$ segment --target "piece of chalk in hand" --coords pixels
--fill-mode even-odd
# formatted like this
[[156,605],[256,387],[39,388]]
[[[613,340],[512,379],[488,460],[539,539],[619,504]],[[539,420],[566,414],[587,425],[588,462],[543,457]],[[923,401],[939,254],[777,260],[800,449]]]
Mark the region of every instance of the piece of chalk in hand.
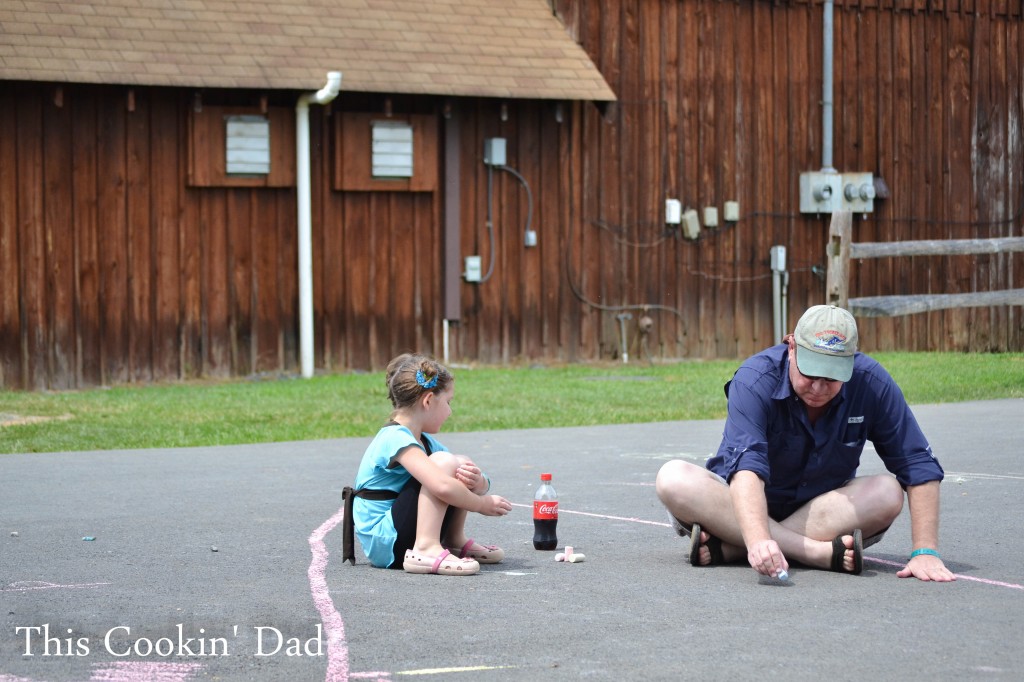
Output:
[[781,581],[787,581],[789,577],[788,573],[785,569],[780,569],[777,573],[777,578]]

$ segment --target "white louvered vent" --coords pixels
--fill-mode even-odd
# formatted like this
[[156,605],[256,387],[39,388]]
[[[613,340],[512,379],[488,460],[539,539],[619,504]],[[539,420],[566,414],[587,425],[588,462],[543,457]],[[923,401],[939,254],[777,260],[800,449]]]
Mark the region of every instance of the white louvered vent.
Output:
[[372,176],[379,178],[408,178],[413,176],[413,131],[410,123],[397,121],[372,121]]
[[226,173],[234,175],[265,175],[270,173],[270,134],[269,121],[266,117],[255,115],[235,115],[226,117]]

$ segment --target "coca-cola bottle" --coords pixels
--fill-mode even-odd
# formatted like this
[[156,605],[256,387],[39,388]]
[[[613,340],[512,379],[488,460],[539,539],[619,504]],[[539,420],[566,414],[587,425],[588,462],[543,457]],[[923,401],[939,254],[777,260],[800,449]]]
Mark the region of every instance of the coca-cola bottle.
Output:
[[533,541],[536,550],[553,550],[558,546],[556,531],[558,516],[558,504],[556,492],[551,483],[552,475],[548,473],[541,473],[541,485],[536,489],[533,512],[535,531]]

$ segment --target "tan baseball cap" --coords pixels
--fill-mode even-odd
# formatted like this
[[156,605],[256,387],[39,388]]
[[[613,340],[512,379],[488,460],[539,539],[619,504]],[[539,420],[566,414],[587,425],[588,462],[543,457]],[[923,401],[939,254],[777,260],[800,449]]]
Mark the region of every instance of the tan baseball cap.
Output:
[[849,311],[833,305],[818,305],[810,308],[801,316],[794,333],[796,345],[796,360],[799,371],[806,376],[823,377],[844,382],[849,381],[853,373],[854,359],[858,344],[858,333],[855,319]]

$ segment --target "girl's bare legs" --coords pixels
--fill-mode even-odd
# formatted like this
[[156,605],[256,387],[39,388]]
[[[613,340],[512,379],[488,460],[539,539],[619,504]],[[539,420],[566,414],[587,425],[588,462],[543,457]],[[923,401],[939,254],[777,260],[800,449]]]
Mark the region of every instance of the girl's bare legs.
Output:
[[[466,541],[464,528],[467,515],[466,509],[452,508],[446,538],[440,538],[442,524],[449,509],[448,503],[433,495],[425,488],[421,488],[418,501],[417,531],[414,551],[418,554],[428,556],[437,556],[445,549],[441,542],[450,547],[461,547]],[[461,462],[459,456],[444,452],[438,452],[431,455],[430,460],[448,475],[454,478],[456,470]],[[457,541],[461,539],[461,544],[448,543],[449,540]]]

